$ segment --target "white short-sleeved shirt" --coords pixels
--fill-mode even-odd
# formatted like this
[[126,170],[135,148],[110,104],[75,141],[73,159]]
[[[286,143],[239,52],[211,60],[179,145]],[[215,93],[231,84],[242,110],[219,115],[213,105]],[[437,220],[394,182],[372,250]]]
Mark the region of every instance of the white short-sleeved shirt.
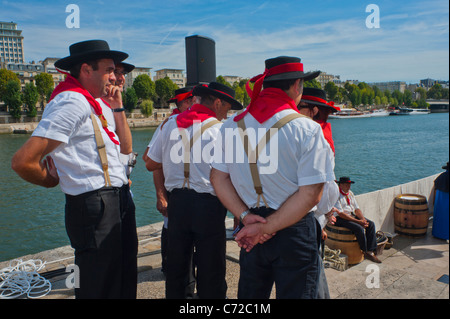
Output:
[[[184,181],[183,142],[176,121],[178,114],[170,117],[157,135],[149,145],[148,157],[158,163],[162,163],[165,180],[165,187],[169,192],[177,188],[182,188]],[[217,123],[204,132],[201,137],[194,143],[190,153],[190,173],[189,182],[190,188],[199,193],[207,193],[215,195],[214,190],[210,182],[211,163],[215,150],[214,146],[222,123]],[[199,123],[193,125],[185,130],[189,139],[193,136],[193,132],[202,129]],[[203,125],[216,118],[210,118],[200,123]]]
[[[320,125],[305,117],[301,117],[293,120],[285,125],[276,133],[272,137],[259,156],[257,164],[264,195],[269,206],[274,209],[278,209],[286,200],[290,196],[297,191],[300,186],[316,184],[335,180],[332,152],[323,135]],[[232,182],[238,194],[247,206],[252,208],[257,206],[257,195],[255,191],[247,157],[243,149],[243,144],[239,135],[236,130],[237,126],[233,116],[224,123],[221,129],[222,144],[221,155],[215,157],[212,166],[216,169],[229,174]],[[290,113],[294,113],[294,110],[282,110],[261,125],[249,112],[244,118],[248,133],[254,135],[249,137],[250,148],[255,149],[256,139],[260,141],[266,132],[270,128],[279,120]],[[259,207],[265,206],[262,199]]]
[[352,191],[349,191],[348,196],[350,200],[350,204],[348,204],[346,196],[340,193],[339,192],[339,197],[335,205],[336,208],[341,212],[343,212],[350,215],[353,212],[357,209],[359,209],[356,199]]
[[[105,179],[95,139],[93,126],[90,116],[94,111],[84,96],[78,92],[67,91],[59,94],[46,106],[41,120],[32,135],[63,142],[50,154],[54,161],[60,180],[60,186],[63,192],[70,195],[77,195],[105,187]],[[108,170],[112,186],[120,187],[128,183],[124,167],[119,158],[120,146],[113,143],[102,127],[100,120],[96,117],[105,144],[109,166]],[[113,128],[108,121],[108,127],[118,141]]]
[[317,205],[315,211],[315,215],[322,229],[328,221],[325,215],[326,214],[331,211],[335,204],[339,196],[339,190],[338,186],[335,181],[329,181],[324,184],[322,196],[320,201]]

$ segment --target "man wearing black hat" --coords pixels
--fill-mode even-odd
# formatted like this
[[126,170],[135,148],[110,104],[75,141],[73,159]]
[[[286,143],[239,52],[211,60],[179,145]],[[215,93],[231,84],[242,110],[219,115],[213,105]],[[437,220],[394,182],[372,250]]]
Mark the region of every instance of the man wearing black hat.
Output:
[[[317,224],[312,209],[320,200],[323,183],[334,179],[333,167],[330,154],[331,150],[323,137],[320,126],[306,117],[299,114],[297,107],[302,95],[303,81],[312,79],[318,76],[320,72],[305,73],[299,58],[293,57],[279,57],[265,60],[266,71],[250,80],[255,83],[253,89],[247,88],[252,99],[245,111],[228,120],[222,127],[222,157],[220,162],[214,161],[210,179],[218,196],[227,209],[241,221],[240,230],[235,237],[241,247],[240,262],[241,269],[239,283],[238,298],[248,299],[269,298],[274,282],[276,286],[277,298],[317,298],[317,288],[319,273],[318,234]],[[230,149],[237,154],[245,154],[243,163],[231,162],[225,160]],[[235,142],[225,134],[229,130],[233,131],[237,129],[241,134],[241,141]],[[258,162],[258,154],[265,156],[270,151],[266,164]],[[260,132],[267,132],[261,138]]]
[[175,298],[185,298],[185,280],[190,269],[193,247],[195,247],[195,264],[197,268],[197,293],[199,298],[207,298],[222,299],[226,297],[227,286],[225,280],[225,220],[226,210],[218,199],[210,182],[211,163],[215,150],[214,146],[218,136],[222,120],[230,109],[240,110],[243,106],[236,100],[234,89],[212,81],[208,86],[200,85],[194,88],[192,94],[198,98],[200,103],[192,105],[187,111],[169,118],[148,153],[147,169],[151,171],[162,167],[165,178],[165,187],[169,193],[168,210],[168,228],[169,246],[167,260],[166,283],[166,297],[170,299]]
[[338,211],[336,219],[335,225],[339,227],[344,227],[350,229],[355,235],[360,247],[364,254],[365,258],[377,263],[382,263],[375,254],[377,246],[376,237],[376,231],[374,222],[364,217],[362,212],[358,205],[355,197],[353,193],[350,189],[353,182],[349,177],[342,177],[335,183],[338,183],[340,195],[338,200],[335,205]]
[[[164,221],[161,236],[161,246],[162,268],[163,273],[166,273],[167,266],[168,236],[168,218],[167,214],[168,198],[167,191],[164,186],[164,174],[162,169],[153,170],[153,178],[156,194],[157,204],[156,202],[157,210],[164,216]],[[153,135],[151,140],[143,155],[143,159],[145,163],[149,160],[148,153],[150,148],[156,140],[161,131],[162,128],[171,116],[177,115],[182,113],[192,106],[194,99],[191,88],[186,87],[175,90],[174,97],[169,100],[168,103],[175,103],[176,107],[168,118],[160,124]],[[186,280],[186,297],[190,298],[194,296],[195,284],[195,277],[193,274],[194,270],[189,272],[188,278]]]
[[[320,249],[320,275],[318,299],[330,299],[328,286],[322,261],[324,254],[324,243],[327,237],[327,233],[325,232],[324,228],[328,222],[334,224],[335,220],[334,211],[337,211],[334,206],[339,196],[339,190],[335,181],[327,181],[324,185],[321,201],[315,206],[315,216],[321,228]],[[299,112],[309,117],[320,125],[325,138],[333,151],[333,163],[334,161],[334,144],[331,132],[331,125],[327,121],[329,114],[337,111],[333,102],[326,102],[326,91],[319,89],[306,87],[303,91],[302,99],[298,105]]]
[[66,197],[65,214],[66,229],[72,246],[75,250],[75,263],[79,268],[79,287],[75,287],[75,298],[136,298],[137,276],[136,262],[137,244],[136,232],[128,228],[133,227],[132,223],[125,222],[129,217],[130,206],[134,206],[129,189],[125,168],[119,157],[120,153],[131,152],[129,143],[121,144],[120,136],[106,119],[100,104],[96,99],[109,96],[111,109],[116,110],[121,108],[121,98],[119,90],[110,87],[116,80],[114,73],[115,65],[129,56],[125,53],[110,50],[107,42],[102,40],[89,40],[70,45],[70,55],[55,62],[55,66],[59,69],[70,71],[65,80],[56,87],[44,111],[42,119],[29,140],[17,151],[12,160],[12,168],[23,178],[31,183],[46,187],[53,187],[59,184]]

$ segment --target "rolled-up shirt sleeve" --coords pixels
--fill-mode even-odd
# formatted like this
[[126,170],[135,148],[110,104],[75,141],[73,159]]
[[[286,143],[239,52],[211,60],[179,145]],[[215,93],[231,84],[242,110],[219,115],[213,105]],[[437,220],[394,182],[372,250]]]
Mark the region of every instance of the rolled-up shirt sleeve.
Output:
[[334,164],[332,158],[331,149],[328,145],[319,126],[316,127],[316,128],[305,142],[301,156],[299,156],[300,159],[298,163],[297,178],[298,186],[312,185],[313,184],[324,183],[328,181],[332,181],[335,179],[334,170]]
[[70,92],[63,92],[55,97],[54,101],[48,104],[45,109],[41,120],[32,135],[59,141],[67,144],[71,135],[81,124],[85,122],[87,117],[91,112],[90,107],[85,98],[78,94],[74,94]]

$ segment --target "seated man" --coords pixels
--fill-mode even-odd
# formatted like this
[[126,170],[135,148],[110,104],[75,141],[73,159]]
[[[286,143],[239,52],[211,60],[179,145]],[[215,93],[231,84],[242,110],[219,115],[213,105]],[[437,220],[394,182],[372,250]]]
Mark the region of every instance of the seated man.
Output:
[[335,226],[348,228],[354,233],[361,249],[364,253],[365,258],[377,263],[382,263],[375,255],[376,249],[377,248],[375,224],[371,221],[365,218],[357,203],[354,195],[350,190],[351,185],[355,181],[351,181],[349,177],[341,177],[337,182],[339,186],[339,190],[340,194],[335,206],[338,210],[338,215],[336,218]]

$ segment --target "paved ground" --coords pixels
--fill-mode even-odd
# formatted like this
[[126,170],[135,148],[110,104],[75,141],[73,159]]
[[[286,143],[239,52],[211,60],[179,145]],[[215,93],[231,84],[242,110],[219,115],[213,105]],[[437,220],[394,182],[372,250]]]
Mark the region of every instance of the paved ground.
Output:
[[[331,299],[449,299],[449,245],[448,241],[432,237],[430,228],[426,237],[417,239],[395,236],[393,247],[383,252],[379,257],[383,261],[380,265],[366,260],[344,271],[339,271],[329,267],[325,270],[330,292]],[[162,224],[158,223],[144,227],[139,229],[139,274],[138,299],[163,299],[165,295],[165,283],[161,268],[160,244],[159,237]],[[44,298],[51,299],[59,299],[74,298],[72,290],[66,288],[65,281],[67,274],[63,272],[65,267],[73,263],[73,250],[69,247],[62,247],[57,249],[23,257],[24,261],[33,258],[49,262],[44,271],[53,271],[60,274],[51,279],[52,283],[52,292]],[[227,273],[226,278],[228,286],[227,297],[234,300],[237,296],[237,285],[239,277],[239,248],[235,242],[231,240],[227,242]],[[8,265],[7,261],[0,264],[0,269]],[[231,227],[231,219],[226,226]],[[273,290],[271,298],[276,297]]]

